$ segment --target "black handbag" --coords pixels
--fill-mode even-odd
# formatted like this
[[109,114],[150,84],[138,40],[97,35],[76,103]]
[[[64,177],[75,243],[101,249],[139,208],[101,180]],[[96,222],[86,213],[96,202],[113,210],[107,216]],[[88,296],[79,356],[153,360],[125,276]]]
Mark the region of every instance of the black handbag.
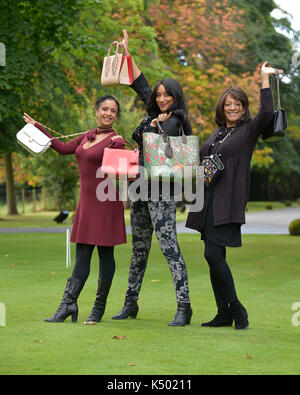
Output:
[[202,160],[202,165],[204,168],[204,185],[209,189],[213,188],[213,187],[222,174],[224,169],[224,165],[220,159],[218,154],[212,154],[212,155],[204,157],[203,162]]
[[279,73],[276,73],[277,89],[277,94],[278,100],[277,99],[278,109],[275,113],[274,111],[274,116],[272,120],[271,124],[265,131],[262,136],[262,140],[266,140],[269,142],[273,142],[277,141],[283,137],[285,136],[286,132],[287,124],[287,120],[286,113],[285,111],[281,109],[280,97],[279,78]]
[[232,134],[235,129],[235,128],[230,132],[228,132],[226,136],[221,140],[219,142],[219,146],[215,154],[212,154],[208,156],[205,156],[202,161],[202,165],[204,168],[204,184],[206,188],[211,189],[213,188],[217,181],[223,173],[225,167],[220,158],[221,155],[217,153],[222,143]]

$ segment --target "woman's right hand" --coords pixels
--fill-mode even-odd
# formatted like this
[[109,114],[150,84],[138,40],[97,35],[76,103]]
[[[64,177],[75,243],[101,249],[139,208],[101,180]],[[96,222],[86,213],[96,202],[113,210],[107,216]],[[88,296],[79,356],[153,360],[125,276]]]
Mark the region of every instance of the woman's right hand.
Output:
[[26,123],[32,123],[30,124],[34,125],[36,121],[26,113],[24,112],[23,118]]
[[[158,123],[162,123],[164,122],[168,119],[169,119],[172,114],[172,112],[168,113],[159,114],[159,117],[158,115],[157,120],[160,122]],[[150,126],[155,127],[157,127],[156,119],[153,119],[150,124]]]

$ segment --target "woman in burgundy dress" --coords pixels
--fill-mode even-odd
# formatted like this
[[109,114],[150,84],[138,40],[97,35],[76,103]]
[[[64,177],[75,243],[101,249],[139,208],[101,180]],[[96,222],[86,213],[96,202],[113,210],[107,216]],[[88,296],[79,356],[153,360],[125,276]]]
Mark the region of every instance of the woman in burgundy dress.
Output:
[[[93,308],[84,324],[93,324],[100,321],[104,313],[107,298],[112,282],[115,270],[114,251],[114,245],[126,243],[126,231],[124,219],[124,208],[116,190],[116,201],[102,200],[97,192],[99,185],[104,179],[99,177],[97,173],[101,165],[104,148],[125,148],[125,141],[111,128],[120,113],[120,107],[118,101],[111,96],[104,96],[97,100],[96,106],[97,110],[96,114],[98,127],[82,134],[73,140],[65,143],[57,139],[53,139],[51,147],[62,155],[75,154],[78,164],[80,179],[80,197],[72,229],[71,241],[76,243],[76,259],[72,276],[68,279],[64,294],[60,305],[53,317],[46,319],[47,322],[62,322],[72,314],[72,322],[77,322],[78,314],[77,300],[89,275],[91,258],[95,246],[97,246],[99,258],[99,275],[97,295]],[[25,112],[23,117],[26,123],[31,123],[49,137],[53,138],[43,127],[28,115]]]

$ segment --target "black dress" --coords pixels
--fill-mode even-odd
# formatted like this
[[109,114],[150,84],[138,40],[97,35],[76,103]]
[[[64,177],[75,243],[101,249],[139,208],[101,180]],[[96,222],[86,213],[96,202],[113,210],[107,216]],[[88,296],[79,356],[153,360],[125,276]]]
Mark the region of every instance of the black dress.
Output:
[[[226,140],[221,145],[218,151],[225,168],[221,177],[214,187],[213,200],[213,218],[215,226],[232,223],[245,224],[245,209],[249,196],[251,159],[258,139],[270,126],[274,118],[274,114],[273,97],[271,88],[262,88],[260,94],[260,108],[255,118],[243,119],[236,124],[236,128]],[[224,125],[217,128],[209,138],[201,147],[200,152],[201,159],[209,154],[208,151],[212,146],[212,144],[219,146],[218,139],[219,135],[223,133]],[[188,218],[189,228],[198,227],[200,212],[190,212]]]

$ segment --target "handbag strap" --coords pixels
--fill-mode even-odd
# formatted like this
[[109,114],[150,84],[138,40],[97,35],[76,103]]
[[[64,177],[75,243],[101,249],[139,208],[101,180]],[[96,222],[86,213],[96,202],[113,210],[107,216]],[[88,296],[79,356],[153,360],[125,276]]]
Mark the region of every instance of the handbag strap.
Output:
[[[60,133],[59,133],[47,126],[39,122],[40,125],[54,133],[59,135],[61,137],[55,137],[51,138],[51,140],[56,139],[66,138],[70,140],[75,141],[69,138],[70,137],[81,135],[86,132],[82,132],[68,135],[64,135]],[[124,142],[131,146],[131,148],[135,150],[137,149],[136,146],[135,146],[127,140],[126,141],[123,137]]]
[[276,70],[275,78],[276,76],[277,92],[277,99],[278,111],[282,110],[281,109],[280,92],[280,77],[279,79],[280,74],[279,70],[276,69],[275,72]]
[[123,139],[125,142],[126,143],[130,146],[131,146],[132,149],[137,150],[137,147],[133,145],[133,144],[123,138]]
[[46,129],[47,129],[52,132],[60,136],[61,137],[54,137],[50,140],[54,139],[58,139],[65,138],[69,140],[73,140],[69,138],[71,137],[78,136],[86,132],[82,132],[68,135],[64,135],[58,132],[57,132],[49,127],[45,125],[44,125],[40,122],[38,122],[40,125]]
[[222,143],[230,136],[231,136],[234,131],[235,131],[236,127],[232,130],[233,131],[228,132],[225,137],[221,140],[220,139],[219,144],[216,150],[215,154],[217,154],[220,148]]

